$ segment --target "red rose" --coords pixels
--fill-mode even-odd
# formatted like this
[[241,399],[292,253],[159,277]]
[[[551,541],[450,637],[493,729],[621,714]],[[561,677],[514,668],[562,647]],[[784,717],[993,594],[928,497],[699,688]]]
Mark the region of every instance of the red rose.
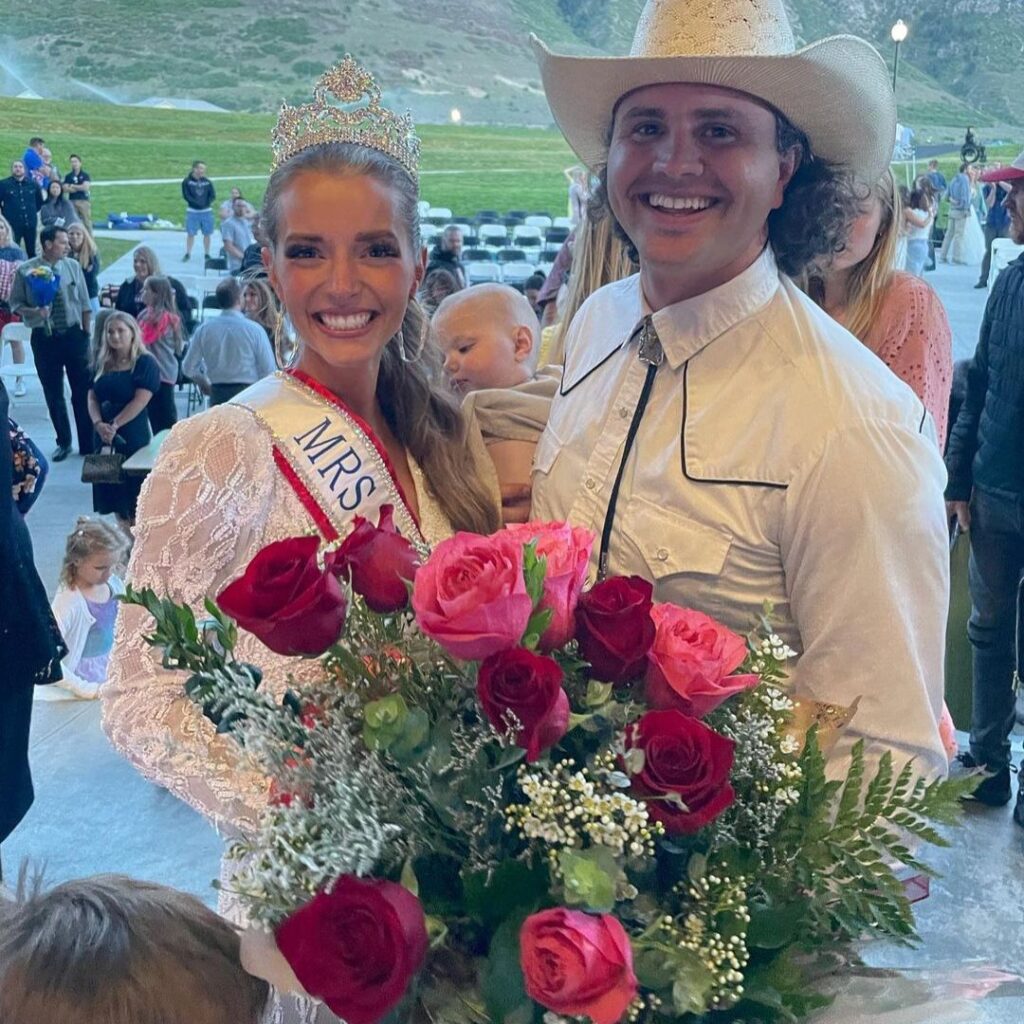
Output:
[[669,604],[658,604],[651,610],[656,633],[650,653],[646,684],[646,701],[653,708],[676,707],[688,716],[703,717],[732,695],[759,685],[758,675],[730,675],[745,660],[747,649],[745,640],[708,616],[696,611]]
[[317,560],[319,542],[316,537],[308,536],[277,541],[262,549],[250,562],[242,576],[231,583],[217,596],[216,601],[221,610],[273,651],[285,656],[319,656],[338,640],[345,622],[346,602],[340,585],[333,575],[319,566]]
[[436,545],[427,561],[417,573],[413,591],[412,604],[420,629],[455,657],[467,661],[481,661],[494,653],[519,645],[534,607],[523,580],[523,547],[504,531],[488,536],[460,532]]
[[353,591],[363,597],[370,610],[380,613],[396,612],[407,607],[409,594],[406,582],[413,582],[420,559],[413,545],[398,533],[393,522],[393,506],[386,504],[381,507],[377,527],[361,516],[355,516],[353,528],[337,549],[328,556],[327,565],[339,578],[350,574]]
[[506,713],[511,712],[521,725],[515,742],[526,750],[526,760],[531,763],[562,738],[567,730],[570,710],[568,698],[562,687],[563,671],[553,659],[522,648],[515,648],[491,655],[481,664],[478,675],[477,693],[488,720],[498,730],[504,732],[508,726]]
[[537,556],[547,559],[543,595],[538,607],[552,611],[551,621],[541,637],[539,647],[541,651],[548,652],[563,647],[573,636],[575,610],[585,581],[591,549],[595,535],[591,530],[557,522],[520,524],[508,527],[506,532],[524,544],[534,542]]
[[559,1015],[588,1018],[596,1024],[614,1024],[621,1020],[637,993],[637,980],[633,971],[632,952],[628,937],[620,922],[612,915],[593,915],[578,911],[556,908],[534,914],[527,918],[520,931],[520,956],[526,991],[531,999]]
[[591,664],[594,678],[619,685],[628,683],[642,675],[646,666],[646,659],[655,635],[655,627],[651,617],[653,587],[651,583],[636,576],[608,578],[581,595],[576,611],[576,634],[581,656]]
[[714,819],[733,803],[735,795],[729,779],[734,757],[735,743],[715,732],[698,720],[673,709],[648,712],[626,729],[626,747],[644,752],[643,767],[633,777],[633,791],[643,797],[678,797],[677,802],[670,799],[647,800],[648,810],[652,817],[662,822],[668,834],[693,834]]
[[425,958],[428,942],[424,913],[417,897],[396,882],[343,876],[330,893],[322,892],[275,928],[276,944],[306,991],[325,1002],[331,1011],[350,1024],[376,1024],[400,1001]]

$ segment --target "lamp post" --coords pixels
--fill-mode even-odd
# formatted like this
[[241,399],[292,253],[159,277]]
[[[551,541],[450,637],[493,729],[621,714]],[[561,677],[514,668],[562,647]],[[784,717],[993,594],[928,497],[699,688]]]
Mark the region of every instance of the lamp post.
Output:
[[893,74],[893,90],[895,94],[897,80],[900,44],[906,39],[909,31],[906,23],[900,18],[891,28],[891,37],[895,44],[895,50]]

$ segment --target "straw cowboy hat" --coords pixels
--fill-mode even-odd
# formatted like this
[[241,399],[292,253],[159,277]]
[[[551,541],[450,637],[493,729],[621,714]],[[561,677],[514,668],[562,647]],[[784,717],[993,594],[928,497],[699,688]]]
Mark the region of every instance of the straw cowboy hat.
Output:
[[854,36],[833,36],[797,50],[783,0],[648,0],[641,14],[629,57],[575,57],[553,54],[535,35],[531,37],[552,114],[571,147],[590,169],[599,167],[607,161],[607,134],[617,102],[628,93],[645,86],[664,83],[701,83],[735,90],[755,96],[776,109],[806,134],[816,156],[851,170],[858,179],[871,184],[878,180],[892,159],[896,127],[896,107],[887,66],[872,45]]

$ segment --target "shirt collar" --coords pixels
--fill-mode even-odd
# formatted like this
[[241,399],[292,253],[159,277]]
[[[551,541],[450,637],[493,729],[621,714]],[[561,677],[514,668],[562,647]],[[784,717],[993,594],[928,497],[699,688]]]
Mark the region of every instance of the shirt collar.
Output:
[[[717,338],[764,308],[773,297],[779,286],[779,272],[769,244],[750,267],[729,281],[705,293],[663,308],[652,315],[652,321],[662,345],[667,363],[675,370]],[[641,298],[643,314],[648,315],[650,310],[646,300]]]

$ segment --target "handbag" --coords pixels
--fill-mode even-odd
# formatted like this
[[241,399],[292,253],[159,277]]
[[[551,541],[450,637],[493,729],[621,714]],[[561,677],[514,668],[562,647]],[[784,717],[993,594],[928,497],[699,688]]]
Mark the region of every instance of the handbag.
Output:
[[970,551],[970,537],[956,526],[950,552],[951,579],[950,600],[946,641],[944,697],[954,723],[959,730],[970,730],[973,686],[972,671],[972,652],[967,633],[967,628],[971,610],[971,603],[968,586],[968,567]]
[[[88,484],[116,484],[122,482],[122,465],[125,459],[124,455],[115,451],[113,445],[100,447],[100,451],[85,455],[81,477],[81,482]],[[121,435],[115,435],[116,441]]]

